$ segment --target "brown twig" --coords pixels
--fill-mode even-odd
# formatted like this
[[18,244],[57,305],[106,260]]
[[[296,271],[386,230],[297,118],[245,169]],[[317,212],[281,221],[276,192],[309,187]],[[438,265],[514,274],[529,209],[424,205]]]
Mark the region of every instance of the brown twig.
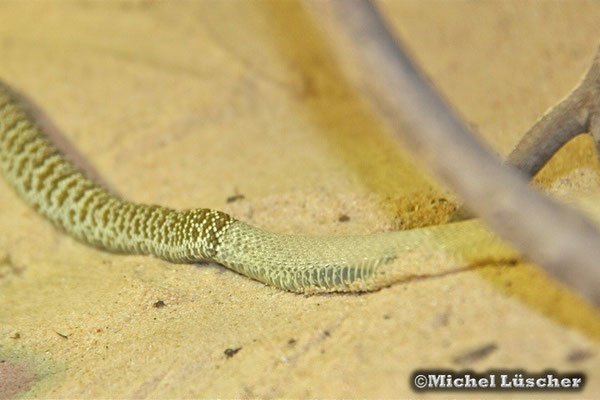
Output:
[[[350,68],[350,75],[367,90],[372,101],[390,124],[397,135],[417,159],[429,168],[464,199],[467,205],[498,233],[556,277],[569,285],[594,302],[600,305],[600,269],[597,264],[600,259],[600,233],[589,221],[576,211],[559,205],[529,186],[525,178],[514,169],[506,167],[473,136],[467,126],[457,116],[412,62],[405,52],[388,31],[384,22],[373,5],[366,0],[333,0],[329,2],[314,2],[314,7],[336,45],[332,49],[337,53],[342,65]],[[569,133],[577,130],[568,125],[562,129]],[[585,120],[576,117],[574,121]]]
[[551,109],[530,128],[507,158],[506,162],[520,170],[530,178],[536,175],[539,171],[562,146],[577,135],[589,132],[592,133],[597,148],[600,152],[600,48],[599,48],[592,64],[581,83],[562,101]]
[[[529,179],[533,178],[548,162],[556,152],[569,141],[580,134],[592,133],[597,149],[597,153],[600,157],[600,112],[599,108],[600,96],[600,46],[597,51],[592,64],[586,73],[581,83],[562,101],[548,110],[526,133],[508,156],[505,163],[518,169]],[[451,218],[452,222],[471,218],[474,216],[462,205]]]

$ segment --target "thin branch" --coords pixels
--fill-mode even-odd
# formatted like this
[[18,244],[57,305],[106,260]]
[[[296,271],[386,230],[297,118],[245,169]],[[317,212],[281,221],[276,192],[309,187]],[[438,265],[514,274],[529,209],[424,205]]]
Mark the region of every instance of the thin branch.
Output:
[[[562,101],[550,109],[529,129],[506,159],[505,163],[518,169],[528,178],[533,178],[566,143],[577,136],[588,132],[592,134],[597,150],[597,155],[600,156],[600,114],[599,110],[600,92],[600,46],[597,51],[592,64],[586,73],[581,83]],[[474,217],[463,205],[462,205],[449,220],[454,222]]]
[[592,64],[581,83],[562,101],[550,110],[531,127],[507,158],[506,162],[520,170],[530,178],[535,176],[539,171],[561,147],[577,135],[589,132],[593,134],[596,145],[600,150],[600,134],[598,102],[600,98],[600,48],[599,48]]
[[384,22],[373,5],[365,0],[335,0],[312,3],[332,39],[342,66],[349,66],[351,75],[367,90],[372,101],[390,124],[397,136],[411,151],[414,156],[430,169],[465,200],[468,207],[473,210],[498,233],[556,277],[572,287],[594,302],[600,305],[600,269],[597,264],[600,259],[600,233],[589,221],[576,211],[559,205],[529,186],[526,180],[517,170],[503,166],[501,162],[477,140],[417,68],[388,31]]

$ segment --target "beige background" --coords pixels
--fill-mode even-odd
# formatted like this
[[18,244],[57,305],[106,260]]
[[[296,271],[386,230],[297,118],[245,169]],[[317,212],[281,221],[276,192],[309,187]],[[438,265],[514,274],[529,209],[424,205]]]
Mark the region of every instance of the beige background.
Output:
[[[408,377],[417,368],[485,369],[510,368],[587,372],[588,382],[583,398],[600,395],[600,313],[549,278],[535,265],[489,266],[401,283],[375,293],[355,295],[300,296],[271,288],[214,265],[174,265],[150,257],[113,255],[87,247],[63,234],[29,208],[0,179],[0,397],[52,397],[370,397],[395,398],[412,395]],[[230,212],[239,219],[276,231],[317,234],[369,233],[443,223],[457,202],[416,166],[343,77],[312,17],[296,2],[69,2],[0,2],[0,78],[26,94],[48,115],[56,128],[110,187],[132,200],[180,208],[211,207]],[[385,1],[381,7],[412,53],[457,109],[498,153],[504,156],[539,115],[565,95],[581,78],[600,40],[600,2],[505,2]],[[562,194],[599,190],[598,166],[591,139],[583,136],[566,145],[537,180],[537,185]],[[223,353],[227,348],[242,348],[230,358]],[[238,193],[246,198],[228,203],[226,199]],[[152,306],[161,299],[165,307]]]

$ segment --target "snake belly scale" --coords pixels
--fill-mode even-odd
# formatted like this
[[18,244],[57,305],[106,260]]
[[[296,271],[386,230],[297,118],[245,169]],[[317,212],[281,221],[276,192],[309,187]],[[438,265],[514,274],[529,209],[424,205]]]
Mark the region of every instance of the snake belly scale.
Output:
[[341,236],[319,237],[279,234],[256,228],[215,210],[199,209],[180,211],[154,205],[136,204],[113,195],[90,179],[62,154],[30,116],[10,89],[0,82],[0,169],[6,180],[27,203],[63,230],[83,242],[108,251],[129,254],[148,254],[173,262],[214,261],[253,279],[287,290],[298,292],[362,291],[377,289],[402,279],[427,272],[466,267],[484,262],[511,261],[519,255],[474,220],[407,231],[358,236]]

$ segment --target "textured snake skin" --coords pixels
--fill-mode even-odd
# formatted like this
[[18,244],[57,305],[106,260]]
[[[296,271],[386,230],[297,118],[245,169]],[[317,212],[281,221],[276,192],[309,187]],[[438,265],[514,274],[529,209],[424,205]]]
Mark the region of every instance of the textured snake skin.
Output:
[[134,204],[111,194],[88,178],[60,153],[51,141],[31,119],[8,88],[0,83],[0,167],[4,176],[26,202],[65,231],[84,242],[109,251],[131,254],[149,254],[174,262],[215,261],[254,279],[291,291],[308,292],[373,290],[409,277],[490,262],[494,263],[511,261],[518,255],[474,220],[464,222],[408,231],[362,236],[336,237],[314,237],[278,234],[255,228],[218,211],[207,209],[179,211],[159,206]]

